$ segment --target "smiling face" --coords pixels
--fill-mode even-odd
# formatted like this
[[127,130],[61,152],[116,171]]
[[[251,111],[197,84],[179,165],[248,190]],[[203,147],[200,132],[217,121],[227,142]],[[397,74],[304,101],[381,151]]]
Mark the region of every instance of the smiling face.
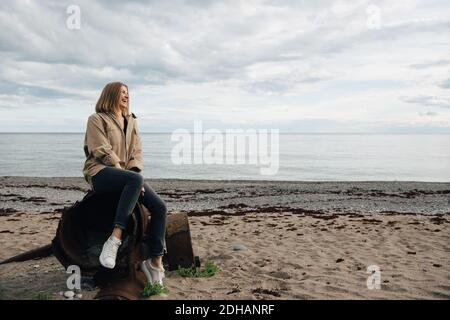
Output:
[[128,89],[126,86],[122,85],[120,91],[119,104],[121,109],[124,110],[128,109],[128,101],[129,103],[128,96]]
[[96,105],[96,112],[113,113],[111,114],[120,115],[121,113],[126,116],[127,116],[129,112],[129,105],[128,86],[121,82],[111,82],[104,87]]

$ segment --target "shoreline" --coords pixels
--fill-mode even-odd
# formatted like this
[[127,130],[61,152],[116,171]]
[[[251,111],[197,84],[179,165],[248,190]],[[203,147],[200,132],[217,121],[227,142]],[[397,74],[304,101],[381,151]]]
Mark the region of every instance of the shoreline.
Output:
[[[239,205],[241,210],[262,209],[267,211],[271,208],[318,211],[325,213],[351,212],[369,214],[388,212],[424,214],[441,214],[450,213],[450,183],[416,182],[288,182],[196,180],[150,179],[144,179],[166,202],[170,211],[215,211],[224,209],[228,206]],[[35,177],[2,177],[0,179],[0,216],[7,209],[40,212],[51,212],[69,205],[82,198],[90,188],[84,178],[60,177],[45,178]]]
[[[145,180],[153,181],[186,182],[212,182],[253,183],[255,182],[292,184],[303,183],[307,184],[308,183],[355,183],[412,183],[435,184],[449,184],[450,187],[450,181],[433,181],[411,180],[276,180],[254,179],[194,179],[172,178],[150,178],[144,177]],[[0,178],[17,180],[18,179],[80,179],[85,182],[84,177],[76,176],[77,177],[67,176],[8,176],[2,175]]]

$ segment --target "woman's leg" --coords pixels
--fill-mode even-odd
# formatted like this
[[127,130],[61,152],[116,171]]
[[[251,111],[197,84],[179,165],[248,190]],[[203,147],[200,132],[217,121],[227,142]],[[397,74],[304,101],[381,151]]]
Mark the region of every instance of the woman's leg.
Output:
[[162,267],[162,257],[164,253],[165,245],[166,218],[167,210],[166,204],[156,192],[152,189],[148,183],[144,182],[144,187],[145,191],[144,194],[140,196],[139,200],[150,212],[151,216],[149,228],[148,240],[150,247],[150,255],[152,263],[158,268]]
[[111,269],[115,267],[117,253],[118,249],[121,244],[122,232],[126,227],[129,217],[135,206],[143,185],[143,177],[139,174],[131,171],[110,167],[106,167],[92,177],[92,183],[95,192],[103,193],[110,192],[117,192],[121,191],[121,195],[117,206],[112,233],[103,246],[99,259],[101,264],[105,267]]
[[117,207],[114,221],[113,228],[123,230],[127,227],[128,220],[132,212],[135,207],[141,191],[144,181],[143,176],[136,172],[110,167],[106,167],[92,177],[92,181],[95,192],[101,193],[116,192],[122,191]]

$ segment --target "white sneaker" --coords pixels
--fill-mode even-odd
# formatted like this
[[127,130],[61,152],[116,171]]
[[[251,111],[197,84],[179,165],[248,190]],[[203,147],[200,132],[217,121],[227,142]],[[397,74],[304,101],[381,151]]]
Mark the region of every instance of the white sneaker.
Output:
[[143,271],[147,278],[149,283],[151,284],[158,283],[162,286],[163,286],[163,281],[161,280],[165,278],[165,273],[164,275],[165,270],[163,267],[159,268],[153,266],[150,259],[141,262],[141,270]]
[[115,267],[117,252],[121,244],[121,240],[113,236],[110,236],[106,242],[104,243],[102,251],[100,255],[99,260],[102,266],[106,268],[112,269]]

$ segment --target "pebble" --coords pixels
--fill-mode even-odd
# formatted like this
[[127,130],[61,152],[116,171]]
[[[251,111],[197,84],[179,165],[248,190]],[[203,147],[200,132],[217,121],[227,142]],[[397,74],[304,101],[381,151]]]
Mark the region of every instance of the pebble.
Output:
[[77,293],[75,297],[79,299],[80,299],[84,296],[80,293],[78,293],[78,295]]
[[74,297],[75,293],[72,291],[66,291],[65,293],[64,291],[64,295],[66,298],[70,298],[69,299]]
[[233,250],[236,251],[243,251],[247,250],[247,247],[241,244],[236,244],[238,245],[233,245]]

